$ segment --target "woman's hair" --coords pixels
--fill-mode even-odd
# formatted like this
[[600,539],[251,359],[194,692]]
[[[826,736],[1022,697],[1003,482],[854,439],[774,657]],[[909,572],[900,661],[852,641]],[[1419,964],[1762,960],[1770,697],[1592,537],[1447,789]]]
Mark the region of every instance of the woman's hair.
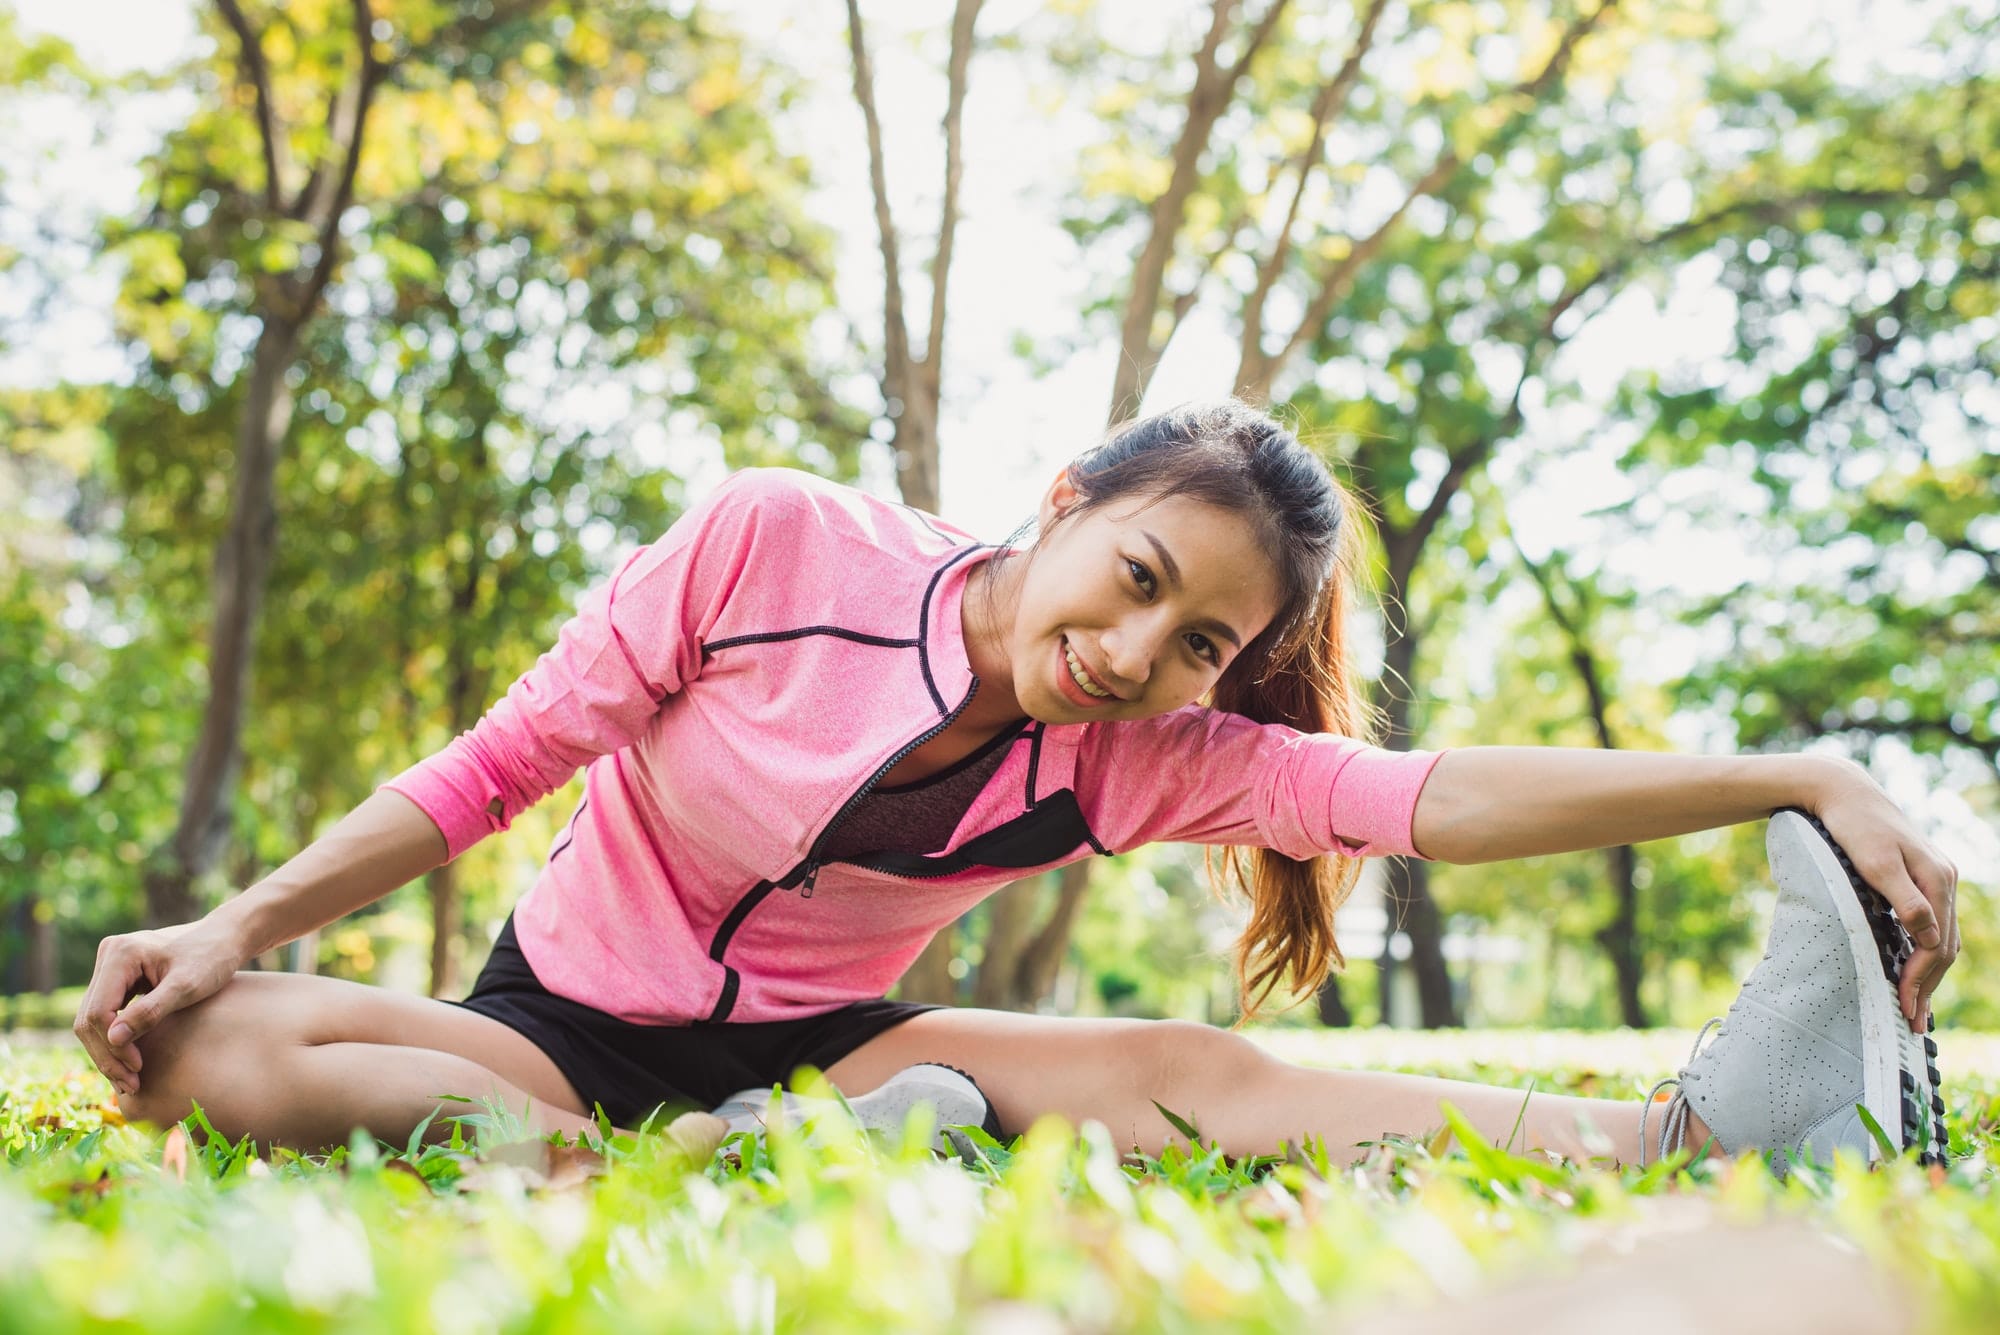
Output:
[[[1249,517],[1279,575],[1281,600],[1270,626],[1243,648],[1211,690],[1211,706],[1264,722],[1367,740],[1373,719],[1348,667],[1344,629],[1363,556],[1362,510],[1319,459],[1281,424],[1239,400],[1189,404],[1121,426],[1069,466],[1069,479],[1080,497],[1071,515],[1122,499],[1185,496]],[[1346,963],[1335,939],[1334,914],[1359,878],[1360,860],[1332,854],[1299,861],[1265,848],[1228,848],[1208,864],[1218,894],[1236,886],[1250,903],[1251,916],[1233,951],[1246,1021],[1287,977],[1301,999]]]

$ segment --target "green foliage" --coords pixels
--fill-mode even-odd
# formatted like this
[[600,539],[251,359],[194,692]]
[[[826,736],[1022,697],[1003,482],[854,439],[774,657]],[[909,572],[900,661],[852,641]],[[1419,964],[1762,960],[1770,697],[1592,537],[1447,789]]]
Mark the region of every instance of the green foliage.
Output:
[[[0,1296],[10,1327],[27,1335],[121,1322],[152,1330],[570,1329],[599,1324],[605,1311],[671,1312],[676,1329],[955,1330],[1003,1319],[1118,1329],[1288,1330],[1463,1297],[1556,1269],[1596,1245],[1648,1248],[1650,1234],[1782,1220],[1825,1234],[1911,1286],[1936,1331],[1983,1330],[2000,1290],[1984,1257],[2000,1244],[2000,1211],[1988,1156],[2000,1121],[2000,1086],[1991,1074],[1950,1076],[1954,1164],[1931,1177],[1907,1161],[1870,1173],[1851,1160],[1800,1169],[1778,1184],[1755,1157],[1686,1167],[1684,1155],[1643,1169],[1570,1162],[1490,1144],[1444,1104],[1434,1134],[1386,1136],[1353,1148],[1311,1143],[1232,1160],[1182,1119],[1183,1136],[1156,1155],[1124,1154],[1102,1126],[1043,1121],[1005,1146],[977,1133],[972,1164],[934,1160],[920,1116],[899,1144],[845,1134],[734,1136],[701,1164],[661,1135],[609,1139],[588,1175],[535,1166],[577,1161],[574,1147],[523,1142],[503,1110],[468,1105],[446,1138],[390,1146],[361,1135],[327,1156],[269,1152],[215,1135],[199,1112],[168,1133],[121,1125],[71,1051],[0,1050]],[[1430,1073],[1492,1078],[1450,1035],[1403,1037],[1403,1065]],[[1536,1088],[1583,1093],[1578,1074],[1623,1060],[1599,1039],[1572,1036]]]
[[[486,11],[420,3],[381,17],[375,41],[388,72],[373,101],[335,279],[288,375],[296,405],[277,478],[280,543],[265,596],[236,811],[237,853],[220,880],[240,886],[299,847],[376,783],[461,732],[552,638],[580,589],[678,514],[687,471],[786,462],[849,477],[868,422],[824,389],[832,366],[812,340],[831,303],[831,234],[807,212],[808,165],[779,147],[769,119],[790,97],[786,82],[707,16],[626,3]],[[15,441],[30,467],[64,459],[59,488],[97,497],[50,537],[92,560],[37,558],[37,575],[67,571],[91,621],[29,659],[98,741],[35,768],[26,780],[44,807],[89,778],[89,759],[137,727],[159,735],[125,752],[158,780],[138,829],[171,829],[172,787],[192,731],[215,547],[228,513],[250,342],[276,276],[314,263],[311,230],[273,214],[236,36],[204,7],[205,48],[164,82],[190,95],[193,109],[146,161],[143,211],[102,221],[95,247],[120,282],[116,319],[132,371],[113,385],[22,392],[14,416],[27,423],[62,417],[92,445],[72,458],[54,427]],[[270,68],[271,100],[293,135],[278,185],[292,193],[331,150],[317,114],[352,62],[347,8],[337,4],[252,10]],[[65,898],[64,926],[98,935],[135,915],[136,857],[62,867],[43,888]],[[519,849],[473,856],[465,880],[479,889],[475,920],[520,891]],[[112,686],[107,624],[148,682]],[[41,820],[35,834],[56,848],[105,845]],[[60,712],[40,698],[18,721],[37,728]]]

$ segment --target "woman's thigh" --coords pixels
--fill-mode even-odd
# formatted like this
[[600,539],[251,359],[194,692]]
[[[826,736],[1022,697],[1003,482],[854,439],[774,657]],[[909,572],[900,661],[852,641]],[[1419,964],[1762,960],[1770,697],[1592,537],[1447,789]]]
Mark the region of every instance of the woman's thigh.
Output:
[[139,1042],[144,1062],[139,1074],[142,1093],[153,1080],[184,1084],[196,1078],[212,1054],[238,1055],[260,1043],[312,1046],[335,1043],[360,1043],[422,1048],[452,1054],[477,1063],[538,1100],[581,1115],[586,1110],[567,1079],[535,1043],[496,1019],[443,1001],[340,979],[284,973],[239,972],[229,984],[201,1003],[170,1016]]
[[876,1037],[829,1068],[828,1079],[850,1097],[873,1088],[902,1067],[921,1062],[941,1062],[967,1071],[980,1084],[1009,1136],[1024,1131],[1038,1116],[1054,1113],[1074,1123],[1092,1119],[1105,1123],[1117,1144],[1155,1150],[1173,1133],[1154,1102],[1199,1125],[1280,1063],[1240,1035],[1205,1024],[1167,1020],[1077,1018],[961,1008],[923,1012]]

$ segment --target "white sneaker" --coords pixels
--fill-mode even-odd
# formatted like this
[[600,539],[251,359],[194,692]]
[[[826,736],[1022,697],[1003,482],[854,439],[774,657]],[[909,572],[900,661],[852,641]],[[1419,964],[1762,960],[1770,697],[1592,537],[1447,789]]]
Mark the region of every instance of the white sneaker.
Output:
[[1766,844],[1779,894],[1769,947],[1721,1021],[1713,1043],[1697,1046],[1678,1078],[1662,1081],[1652,1092],[1677,1084],[1656,1145],[1645,1144],[1652,1095],[1642,1116],[1642,1164],[1649,1149],[1662,1158],[1684,1145],[1689,1109],[1702,1118],[1725,1153],[1764,1150],[1781,1177],[1790,1167],[1784,1152],[1797,1150],[1826,1165],[1839,1147],[1856,1150],[1871,1162],[1883,1155],[1856,1108],[1865,1107],[1898,1152],[1915,1147],[1922,1163],[1943,1163],[1947,1142],[1934,1039],[1913,1033],[1898,1008],[1897,985],[1913,946],[1882,896],[1865,883],[1816,819],[1789,808],[1772,816]]
[[[969,1160],[976,1156],[972,1140],[955,1127],[974,1125],[998,1139],[1001,1131],[996,1114],[976,1082],[962,1070],[938,1063],[923,1063],[901,1069],[876,1089],[845,1101],[807,1097],[785,1090],[778,1113],[787,1128],[798,1129],[824,1116],[851,1116],[864,1130],[900,1132],[910,1111],[921,1103],[931,1105],[937,1129],[933,1148]],[[713,1112],[728,1124],[730,1132],[763,1132],[772,1119],[770,1088],[745,1090],[719,1105]]]

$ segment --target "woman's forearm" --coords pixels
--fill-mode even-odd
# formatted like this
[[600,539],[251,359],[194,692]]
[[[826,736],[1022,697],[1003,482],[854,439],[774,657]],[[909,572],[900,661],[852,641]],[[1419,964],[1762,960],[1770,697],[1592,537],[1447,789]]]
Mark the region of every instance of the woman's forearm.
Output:
[[1766,817],[1777,808],[1790,805],[1812,806],[1832,788],[1861,776],[1853,763],[1823,756],[1773,755],[1721,757],[1561,748],[1496,746],[1455,749],[1442,755],[1422,790],[1413,816],[1413,843],[1426,856],[1450,863],[1474,863],[1647,841]]
[[370,796],[317,840],[261,881],[214,910],[207,919],[227,929],[239,944],[245,960],[291,941],[378,899],[446,860],[447,843],[436,825],[415,803],[395,792],[382,790]]

